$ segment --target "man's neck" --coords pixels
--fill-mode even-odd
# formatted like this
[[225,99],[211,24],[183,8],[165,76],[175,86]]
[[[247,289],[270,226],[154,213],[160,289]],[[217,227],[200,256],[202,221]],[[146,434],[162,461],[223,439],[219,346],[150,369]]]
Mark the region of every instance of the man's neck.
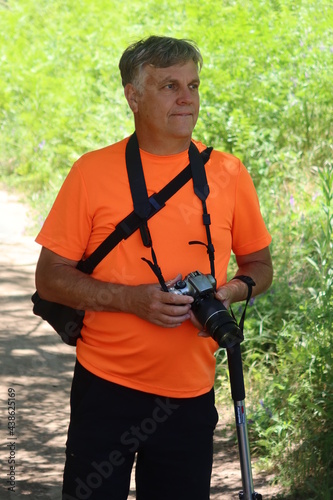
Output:
[[136,131],[137,136],[140,149],[152,154],[160,156],[167,156],[177,154],[188,150],[191,142],[191,137],[182,138],[178,138],[162,140],[145,139],[145,137],[143,137]]

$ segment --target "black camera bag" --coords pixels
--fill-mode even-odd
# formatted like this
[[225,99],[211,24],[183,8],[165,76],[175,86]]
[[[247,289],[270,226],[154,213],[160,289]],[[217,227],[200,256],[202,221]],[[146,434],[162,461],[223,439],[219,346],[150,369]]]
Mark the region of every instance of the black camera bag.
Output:
[[[142,229],[143,223],[152,217],[161,209],[165,206],[166,201],[191,179],[192,175],[191,164],[190,164],[157,193],[148,198],[149,204],[149,210],[142,214],[139,210],[135,209],[117,225],[115,229],[86,260],[79,260],[77,267],[79,270],[87,274],[91,274],[94,269],[109,252],[121,241],[127,238],[138,229]],[[77,339],[81,336],[81,332],[85,311],[42,299],[36,291],[31,298],[33,304],[33,313],[49,323],[52,327],[60,336],[64,343],[72,346],[76,345]],[[140,190],[144,188],[134,179],[136,168],[136,160],[138,160],[139,148],[135,132],[129,139],[126,149],[126,160],[130,183],[135,185],[136,192],[140,195]],[[207,163],[211,154],[212,148],[208,148],[200,153],[203,165]],[[197,149],[193,142],[191,142],[191,148]]]
[[76,342],[79,337],[83,324],[83,320],[85,313],[85,311],[73,308],[57,303],[45,300],[40,297],[37,291],[32,295],[31,299],[33,303],[33,311],[35,315],[39,316],[50,324],[55,331],[59,334],[63,341],[65,343],[72,346],[76,346]]

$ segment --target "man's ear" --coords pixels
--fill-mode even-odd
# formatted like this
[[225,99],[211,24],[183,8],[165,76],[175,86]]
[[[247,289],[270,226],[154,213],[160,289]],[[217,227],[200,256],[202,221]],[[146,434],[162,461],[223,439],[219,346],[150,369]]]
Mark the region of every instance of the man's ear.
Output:
[[126,84],[126,85],[124,89],[124,93],[130,108],[134,114],[135,113],[136,113],[138,109],[138,101],[137,103],[138,92],[136,88],[130,83]]

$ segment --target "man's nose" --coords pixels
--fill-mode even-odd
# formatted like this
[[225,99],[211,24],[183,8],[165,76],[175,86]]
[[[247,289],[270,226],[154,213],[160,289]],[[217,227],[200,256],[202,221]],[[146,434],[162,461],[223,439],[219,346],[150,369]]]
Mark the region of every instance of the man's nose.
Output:
[[192,102],[193,100],[193,98],[192,91],[186,86],[179,88],[179,93],[177,99],[177,103],[180,104],[187,104]]

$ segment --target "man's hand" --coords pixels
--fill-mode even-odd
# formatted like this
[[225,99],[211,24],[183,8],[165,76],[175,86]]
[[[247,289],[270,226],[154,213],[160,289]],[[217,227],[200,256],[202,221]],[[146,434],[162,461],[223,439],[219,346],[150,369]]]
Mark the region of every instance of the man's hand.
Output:
[[[129,312],[135,314],[141,318],[160,326],[168,328],[173,328],[179,326],[185,321],[190,319],[190,310],[193,299],[191,296],[179,295],[162,291],[159,285],[141,285],[133,287],[127,287],[124,308],[124,312]],[[169,281],[166,286],[171,286],[181,279],[181,275],[179,275],[174,279]]]

